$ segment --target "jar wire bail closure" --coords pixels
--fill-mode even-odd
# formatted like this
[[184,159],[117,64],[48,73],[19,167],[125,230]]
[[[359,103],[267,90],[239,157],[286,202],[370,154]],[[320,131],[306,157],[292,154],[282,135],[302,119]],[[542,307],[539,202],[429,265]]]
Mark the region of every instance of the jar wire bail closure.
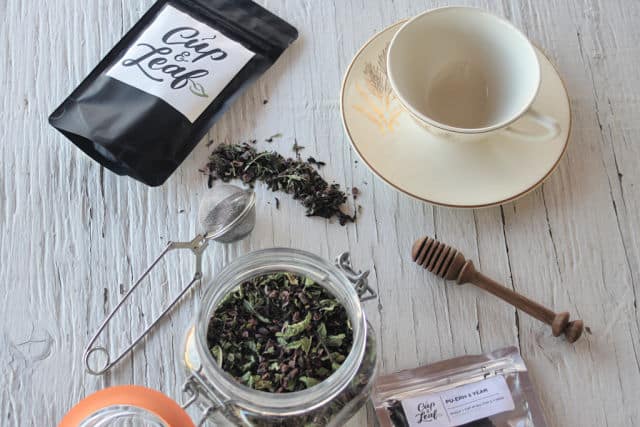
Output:
[[351,265],[349,252],[344,252],[336,258],[336,265],[353,285],[358,295],[363,302],[377,298],[377,294],[368,283],[369,270],[361,271],[356,272]]
[[[180,407],[185,410],[198,401],[200,394],[199,388],[197,386],[198,379],[201,377],[199,370],[190,375],[183,384],[182,390],[183,394],[187,396],[187,400]],[[223,404],[219,401],[214,404],[209,404],[203,409],[198,422],[195,426],[200,427],[204,426],[209,417],[222,408]]]

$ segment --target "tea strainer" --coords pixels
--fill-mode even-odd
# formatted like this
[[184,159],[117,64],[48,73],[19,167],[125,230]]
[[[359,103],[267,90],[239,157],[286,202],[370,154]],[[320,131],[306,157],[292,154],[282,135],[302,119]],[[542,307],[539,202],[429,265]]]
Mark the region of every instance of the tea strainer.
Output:
[[[166,247],[141,275],[105,319],[89,342],[85,349],[83,357],[86,370],[93,375],[100,375],[105,373],[125,357],[158,323],[178,302],[202,276],[202,255],[211,240],[223,243],[230,243],[244,238],[253,230],[255,223],[255,192],[230,185],[220,185],[207,192],[200,201],[198,216],[202,232],[189,242],[169,242]],[[196,260],[195,273],[191,280],[180,292],[177,296],[143,332],[123,351],[114,360],[110,356],[109,351],[103,346],[93,346],[114,316],[130,296],[163,258],[170,252],[178,249],[189,249],[195,256]],[[101,353],[105,359],[101,368],[91,367],[90,360],[95,353]]]

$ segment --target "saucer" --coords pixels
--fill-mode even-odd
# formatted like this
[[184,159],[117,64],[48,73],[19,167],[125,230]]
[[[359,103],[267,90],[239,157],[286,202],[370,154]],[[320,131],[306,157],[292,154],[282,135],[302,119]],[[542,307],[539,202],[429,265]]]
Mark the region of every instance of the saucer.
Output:
[[[532,107],[538,112],[552,117],[559,123],[561,131],[557,137],[545,142],[530,142],[505,134],[494,135],[485,140],[473,142],[435,136],[415,121],[395,97],[386,76],[386,52],[393,36],[404,22],[399,22],[383,30],[368,41],[355,56],[344,77],[341,94],[341,112],[344,127],[353,147],[361,159],[378,177],[398,190],[415,198],[437,205],[464,208],[488,207],[512,201],[535,189],[555,170],[567,147],[571,124],[571,113],[567,93],[561,78],[547,57],[536,47],[541,69],[541,85]],[[524,117],[512,125],[519,129],[532,129],[529,121]]]

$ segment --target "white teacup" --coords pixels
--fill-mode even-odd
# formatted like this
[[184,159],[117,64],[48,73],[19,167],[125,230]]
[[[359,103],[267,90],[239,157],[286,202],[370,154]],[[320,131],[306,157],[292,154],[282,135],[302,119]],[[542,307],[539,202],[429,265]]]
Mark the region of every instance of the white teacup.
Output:
[[[526,37],[510,23],[501,18],[479,9],[466,7],[445,7],[421,13],[404,24],[394,37],[389,47],[387,62],[387,71],[390,83],[401,104],[422,124],[435,133],[447,135],[457,139],[481,139],[499,132],[508,133],[517,138],[536,141],[550,140],[560,133],[559,125],[553,118],[540,114],[531,108],[541,82],[540,66],[535,49]],[[526,115],[537,124],[532,132],[514,129],[513,122]]]

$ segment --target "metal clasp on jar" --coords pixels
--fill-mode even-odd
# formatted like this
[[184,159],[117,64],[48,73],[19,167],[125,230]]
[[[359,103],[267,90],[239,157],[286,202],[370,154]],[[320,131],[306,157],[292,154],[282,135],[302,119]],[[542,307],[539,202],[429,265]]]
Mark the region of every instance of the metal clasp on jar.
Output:
[[186,400],[181,404],[181,407],[186,410],[193,405],[199,400],[203,401],[205,404],[198,421],[196,425],[198,427],[202,427],[205,423],[214,413],[219,411],[224,407],[224,403],[218,399],[215,393],[205,393],[205,395],[201,396],[202,392],[201,387],[203,387],[205,383],[199,371],[195,371],[183,382],[182,391],[183,395]]
[[343,252],[336,260],[336,265],[353,285],[362,302],[377,298],[376,292],[369,286],[368,282],[369,270],[361,271],[356,272],[351,265],[349,252]]

